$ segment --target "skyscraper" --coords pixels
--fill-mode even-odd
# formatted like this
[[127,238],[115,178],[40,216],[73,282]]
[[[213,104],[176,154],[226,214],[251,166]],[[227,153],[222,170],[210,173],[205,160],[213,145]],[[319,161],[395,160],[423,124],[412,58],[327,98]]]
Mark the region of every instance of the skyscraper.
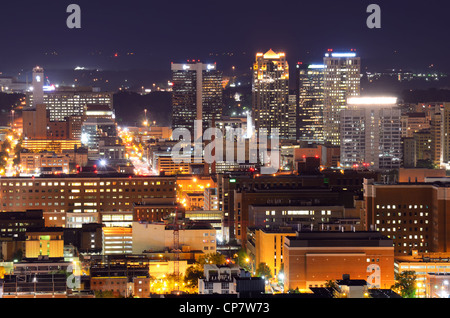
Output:
[[299,64],[296,65],[296,85],[297,105],[296,109],[297,115],[296,138],[300,140],[318,142],[323,141],[323,105],[324,83],[324,65],[320,64]]
[[375,169],[395,169],[400,167],[401,161],[401,112],[400,108],[396,107],[397,99],[393,97],[357,97],[348,99],[348,109],[345,109],[340,112],[341,132],[341,165],[345,167],[369,167]]
[[217,121],[221,119],[223,103],[222,89],[222,72],[216,69],[216,64],[206,64],[196,61],[184,63],[172,63],[171,69],[172,73],[173,90],[172,99],[173,110],[172,125],[172,129],[182,128],[186,128],[190,131],[192,136],[194,133],[194,120],[202,120],[203,124],[203,129],[210,127],[213,119]]
[[340,130],[340,111],[346,108],[348,97],[360,96],[360,58],[354,51],[339,53],[330,51],[325,54],[324,61],[325,68],[324,71],[324,109],[323,113],[324,129],[324,140],[330,142],[335,145],[339,145],[341,139],[339,134]]
[[44,71],[42,67],[36,66],[33,70],[33,78],[32,82],[33,94],[34,97],[32,106],[34,106],[45,103],[44,102],[44,88],[43,90],[44,82]]
[[34,105],[42,103],[46,104],[49,115],[50,121],[65,121],[70,116],[83,116],[86,105],[91,104],[95,104],[108,105],[111,110],[113,110],[113,92],[101,92],[98,88],[90,87],[65,87],[61,86],[51,91],[42,91],[42,95],[33,88],[33,93],[27,95],[28,100],[27,105]]
[[289,108],[288,104],[289,88],[289,68],[285,53],[281,52],[277,53],[270,49],[266,54],[260,53],[256,53],[256,60],[253,66],[252,108],[254,113],[255,123],[255,127],[258,132],[265,128],[269,137],[273,134],[273,129],[279,129],[279,138],[289,138]]
[[441,165],[447,168],[450,164],[450,103],[444,103],[441,109],[441,139],[440,137],[441,145],[440,143],[441,151],[441,156],[440,160],[442,160]]

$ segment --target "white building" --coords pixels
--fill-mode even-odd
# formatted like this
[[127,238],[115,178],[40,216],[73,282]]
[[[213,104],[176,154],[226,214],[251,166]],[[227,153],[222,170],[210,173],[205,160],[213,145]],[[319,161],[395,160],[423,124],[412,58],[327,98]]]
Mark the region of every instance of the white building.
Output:
[[[132,228],[133,228],[132,234],[133,250],[133,254],[139,254],[145,251],[152,252],[162,251],[166,249],[174,249],[174,231],[172,225],[168,225],[163,223],[155,223],[133,222]],[[190,223],[183,226],[179,231],[179,246],[182,251],[196,250],[201,251],[206,254],[211,253],[215,253],[217,245],[216,230],[211,225],[204,223]]]
[[348,98],[360,95],[360,59],[354,51],[346,52],[334,52],[330,51],[325,54],[324,61],[324,104],[323,115],[324,139],[335,145],[339,145],[340,141],[340,112],[346,108]]
[[198,294],[237,294],[235,281],[234,280],[235,277],[240,277],[242,271],[238,265],[221,266],[213,265],[204,265],[204,279],[199,279],[199,289]]
[[402,154],[401,151],[401,110],[397,106],[397,99],[394,97],[355,97],[348,100],[348,109],[342,110],[340,114],[341,128],[341,155],[340,162],[343,167],[352,168],[365,167],[375,169],[395,169],[400,167]]

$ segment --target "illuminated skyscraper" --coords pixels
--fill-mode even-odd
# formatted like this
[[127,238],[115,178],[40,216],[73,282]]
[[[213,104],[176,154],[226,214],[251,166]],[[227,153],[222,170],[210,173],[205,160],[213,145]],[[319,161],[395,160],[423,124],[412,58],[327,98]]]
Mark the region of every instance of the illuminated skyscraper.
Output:
[[255,127],[258,132],[266,128],[268,136],[272,136],[272,129],[279,129],[279,138],[289,138],[289,108],[288,104],[289,88],[289,69],[285,54],[281,52],[275,53],[272,49],[265,53],[256,53],[256,60],[253,66],[253,84],[252,91],[253,95],[252,108],[254,113]]
[[34,97],[32,106],[34,106],[45,103],[44,102],[44,71],[42,67],[36,66],[33,70],[33,81],[32,79],[33,95]]
[[101,92],[98,88],[90,87],[64,87],[62,86],[57,88],[53,87],[45,91],[40,95],[38,95],[34,88],[32,94],[27,95],[28,100],[27,105],[37,105],[36,100],[43,100],[43,102],[39,102],[46,104],[49,115],[50,121],[65,121],[70,116],[83,116],[86,105],[91,104],[104,105],[108,105],[111,110],[113,110],[113,92]]
[[296,138],[299,140],[310,141],[314,141],[318,142],[323,141],[323,104],[324,82],[324,65],[320,64],[312,64],[308,65],[302,64],[297,64],[296,69],[296,81],[297,105],[296,109],[297,113],[297,117]]
[[340,111],[346,108],[348,98],[360,95],[360,59],[353,50],[349,52],[342,53],[338,53],[330,51],[325,54],[324,61],[324,108],[323,112],[324,130],[324,140],[330,142],[335,145],[339,145],[340,141],[339,127],[340,123]]
[[194,134],[194,120],[203,120],[203,130],[211,126],[212,119],[220,120],[222,115],[223,94],[222,81],[222,72],[215,69],[217,64],[206,64],[199,62],[190,62],[186,63],[172,63],[172,80],[173,84],[172,103],[173,107],[172,128],[188,128],[192,135]]
[[392,97],[356,97],[348,99],[348,108],[340,111],[341,133],[341,165],[345,167],[363,167],[375,169],[396,169],[400,167],[401,161],[401,111],[397,104],[397,99]]

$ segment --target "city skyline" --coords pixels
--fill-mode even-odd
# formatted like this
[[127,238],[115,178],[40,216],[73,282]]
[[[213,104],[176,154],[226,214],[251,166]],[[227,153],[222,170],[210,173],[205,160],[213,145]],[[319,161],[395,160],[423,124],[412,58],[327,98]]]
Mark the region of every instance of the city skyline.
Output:
[[[0,52],[0,298],[162,298],[179,300],[168,311],[206,313],[282,312],[271,302],[290,298],[298,308],[297,298],[450,298],[450,172],[450,72],[445,5],[412,1],[260,1],[126,1],[45,1],[24,3],[8,2],[0,6],[2,45]],[[185,298],[204,299],[203,303],[190,304]],[[216,306],[207,299],[211,296],[224,305]]]

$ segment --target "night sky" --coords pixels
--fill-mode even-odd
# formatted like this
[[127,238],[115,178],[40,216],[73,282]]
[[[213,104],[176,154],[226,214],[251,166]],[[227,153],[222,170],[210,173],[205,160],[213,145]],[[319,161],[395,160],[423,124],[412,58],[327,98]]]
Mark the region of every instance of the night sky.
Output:
[[[289,62],[320,62],[324,52],[330,47],[336,50],[355,48],[363,59],[363,66],[370,70],[396,67],[414,70],[424,70],[433,63],[437,70],[450,72],[448,57],[450,42],[450,4],[446,1],[389,0],[295,1],[274,0],[182,1],[127,0],[122,1],[90,0],[40,0],[36,1],[2,1],[0,12],[1,43],[0,48],[0,72],[13,72],[22,68],[29,69],[35,65],[42,65],[47,68],[72,68],[79,65],[88,67],[119,70],[137,68],[155,70],[168,70],[171,61],[178,62],[194,58],[209,62],[217,62],[225,67],[232,65],[250,67],[256,52],[271,49],[286,51]],[[382,29],[368,29],[366,25],[366,8],[371,2],[381,6]],[[66,24],[66,8],[71,2],[81,6],[81,29],[67,29]],[[223,53],[233,53],[232,57]]]

